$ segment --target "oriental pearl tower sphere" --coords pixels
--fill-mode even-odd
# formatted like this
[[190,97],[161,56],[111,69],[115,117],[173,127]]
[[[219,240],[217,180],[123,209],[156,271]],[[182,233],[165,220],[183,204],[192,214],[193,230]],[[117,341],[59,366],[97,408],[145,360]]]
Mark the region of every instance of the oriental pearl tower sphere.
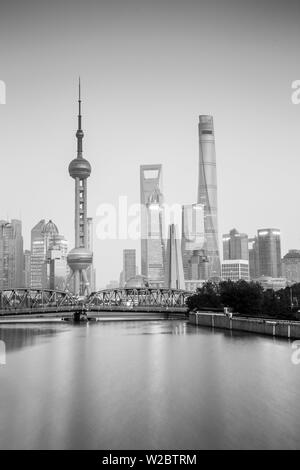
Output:
[[82,155],[82,141],[84,134],[81,127],[81,87],[79,78],[79,100],[78,129],[76,133],[77,143],[77,158],[73,159],[69,165],[69,174],[75,181],[75,248],[70,251],[67,257],[68,264],[72,271],[72,275],[74,278],[74,290],[76,295],[85,295],[91,293],[86,270],[92,264],[93,258],[93,253],[87,247],[87,179],[91,173],[91,165]]

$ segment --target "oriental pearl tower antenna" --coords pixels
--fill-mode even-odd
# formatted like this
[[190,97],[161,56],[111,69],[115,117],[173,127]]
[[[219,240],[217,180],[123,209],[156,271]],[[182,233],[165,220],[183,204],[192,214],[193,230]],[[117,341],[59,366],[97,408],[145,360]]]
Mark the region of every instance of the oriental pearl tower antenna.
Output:
[[70,251],[67,257],[68,264],[72,271],[72,276],[74,279],[74,293],[79,296],[90,294],[90,288],[87,275],[87,268],[92,265],[93,253],[87,249],[87,179],[91,173],[91,165],[82,155],[82,141],[84,134],[82,130],[81,101],[81,86],[79,77],[79,96],[78,103],[79,107],[78,122],[78,129],[76,133],[77,143],[77,158],[73,159],[69,165],[69,174],[75,181],[75,248]]

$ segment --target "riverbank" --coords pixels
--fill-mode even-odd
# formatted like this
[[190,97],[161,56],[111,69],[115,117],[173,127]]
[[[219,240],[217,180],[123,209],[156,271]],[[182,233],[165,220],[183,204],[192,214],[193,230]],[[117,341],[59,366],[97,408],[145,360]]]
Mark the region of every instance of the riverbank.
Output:
[[230,318],[229,316],[221,313],[199,312],[189,313],[189,323],[198,326],[204,326],[212,328],[218,328],[236,331],[243,331],[277,337],[281,337],[289,339],[300,339],[300,322],[292,321],[264,319],[257,318],[235,317]]

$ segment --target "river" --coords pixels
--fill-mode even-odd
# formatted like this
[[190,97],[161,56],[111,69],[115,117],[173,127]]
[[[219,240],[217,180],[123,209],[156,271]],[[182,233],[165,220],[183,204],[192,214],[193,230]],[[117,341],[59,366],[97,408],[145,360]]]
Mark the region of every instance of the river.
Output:
[[292,344],[286,340],[248,334],[194,327],[185,321],[112,321],[75,325],[67,323],[53,323],[0,325],[0,339],[6,347],[5,364],[0,365],[0,449],[275,449],[300,449],[300,367],[291,362]]

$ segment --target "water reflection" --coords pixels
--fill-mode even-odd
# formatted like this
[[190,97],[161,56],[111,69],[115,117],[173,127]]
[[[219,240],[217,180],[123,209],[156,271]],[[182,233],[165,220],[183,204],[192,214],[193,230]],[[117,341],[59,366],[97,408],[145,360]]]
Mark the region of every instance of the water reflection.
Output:
[[66,325],[63,329],[62,326],[57,327],[54,325],[49,326],[49,324],[40,324],[36,325],[32,324],[30,325],[26,324],[20,324],[16,325],[10,325],[0,326],[0,340],[4,342],[6,346],[6,352],[15,351],[13,350],[21,349],[27,346],[32,346],[38,342],[39,343],[45,339],[53,336],[58,334],[67,329]]
[[300,415],[299,395],[300,381],[300,368],[291,363],[291,345],[286,341],[242,333],[197,328],[182,321],[100,322],[75,326],[63,324],[47,325],[12,325],[0,329],[0,338],[6,342],[8,351],[6,365],[0,368],[0,448],[75,449],[119,449],[134,448],[167,449],[296,448],[300,448],[298,435]]

